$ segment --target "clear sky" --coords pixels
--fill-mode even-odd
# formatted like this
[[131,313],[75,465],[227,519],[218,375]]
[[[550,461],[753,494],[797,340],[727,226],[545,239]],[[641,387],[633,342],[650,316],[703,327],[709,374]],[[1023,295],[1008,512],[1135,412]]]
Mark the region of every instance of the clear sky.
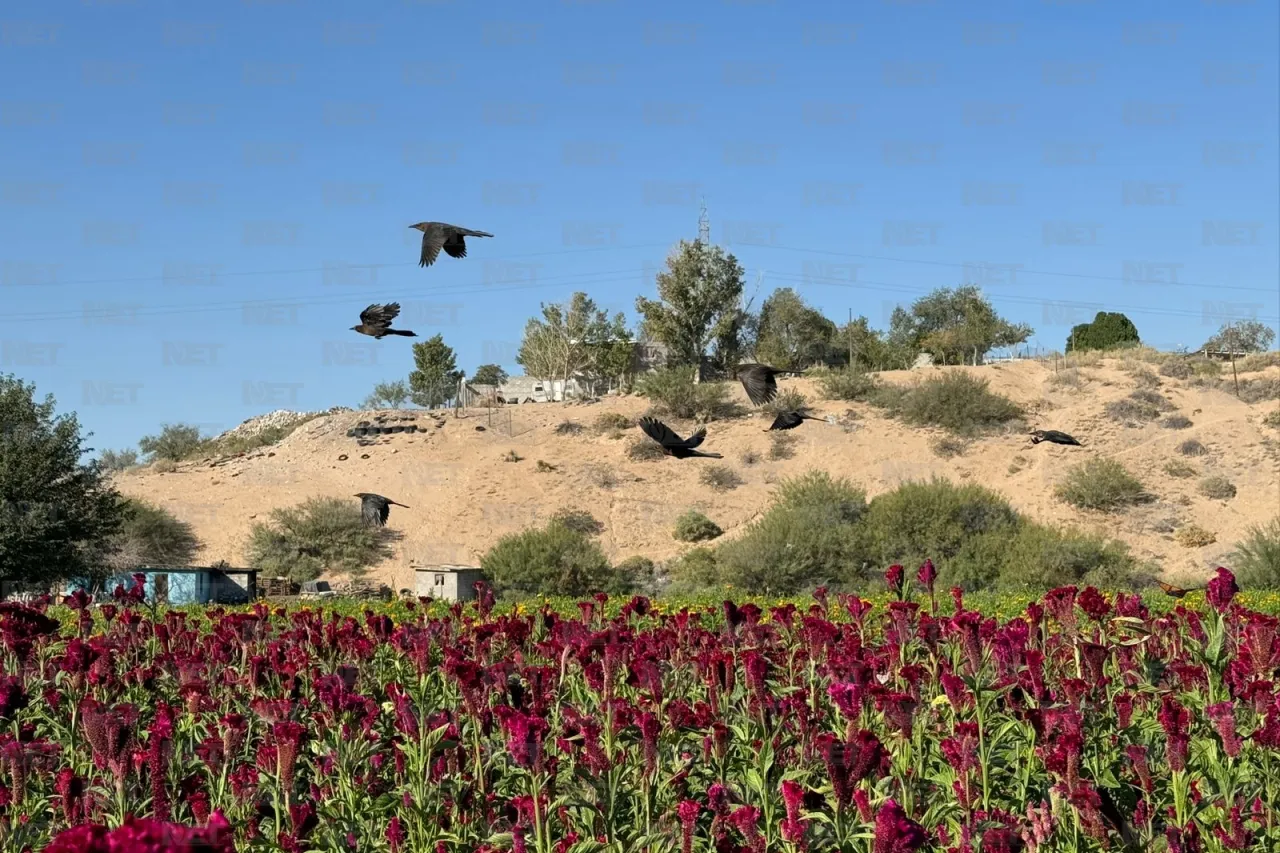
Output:
[[[1006,316],[1035,326],[1034,346],[1061,349],[1067,329],[1102,308],[1124,311],[1153,345],[1196,347],[1225,320],[1254,315],[1275,327],[1280,310],[1277,226],[1277,4],[1263,0],[785,2],[781,0],[443,2],[439,0],[220,0],[203,4],[141,0],[8,0],[0,13],[0,365],[77,412],[97,448],[130,446],[164,422],[196,423],[211,434],[264,411],[358,404],[377,382],[408,376],[411,340],[366,338],[348,330],[369,302],[400,300],[403,326],[425,337],[441,331],[467,371],[493,360],[517,374],[514,358],[525,319],[579,289],[635,321],[634,297],[654,292],[653,275],[676,240],[697,236],[698,198],[705,196],[713,237],[748,268],[748,292],[791,286],[840,323],[853,311],[884,327],[891,309],[939,286],[980,283]],[[435,219],[496,234],[469,242],[469,257],[419,269],[417,221]]]

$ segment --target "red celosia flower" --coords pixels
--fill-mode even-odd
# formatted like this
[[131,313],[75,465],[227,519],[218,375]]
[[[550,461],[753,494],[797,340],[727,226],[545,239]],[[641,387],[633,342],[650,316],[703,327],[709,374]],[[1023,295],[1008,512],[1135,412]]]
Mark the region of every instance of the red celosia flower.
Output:
[[115,830],[108,830],[104,825],[82,825],[63,831],[44,849],[44,853],[235,853],[232,828],[220,812],[214,812],[206,826],[197,828],[131,817]]
[[306,730],[300,723],[286,720],[281,722],[274,723],[271,730],[275,740],[276,758],[276,774],[282,789],[286,791],[292,790],[296,764],[301,742]]
[[917,579],[926,589],[931,596],[934,592],[934,585],[938,574],[931,560],[927,558],[919,568],[917,574]]
[[729,819],[744,837],[747,841],[749,850],[753,853],[765,853],[765,838],[759,833],[758,825],[760,810],[754,806],[744,805],[732,812]]
[[387,829],[386,834],[392,853],[399,853],[401,847],[407,839],[407,834],[399,817],[393,817],[389,823]]
[[1224,830],[1221,826],[1214,827],[1213,832],[1226,849],[1236,851],[1246,851],[1253,847],[1255,837],[1253,833],[1244,827],[1240,806],[1232,806],[1230,813],[1230,825],[1228,830]]
[[1206,590],[1206,597],[1212,606],[1221,613],[1226,611],[1235,595],[1240,591],[1232,572],[1224,567],[1217,567],[1215,577],[1209,581]]
[[1214,726],[1222,741],[1223,747],[1228,756],[1233,758],[1239,755],[1241,747],[1241,742],[1236,733],[1236,724],[1234,714],[1234,704],[1230,701],[1226,701],[1206,706],[1205,711]]
[[1171,770],[1176,772],[1185,769],[1189,738],[1190,713],[1168,694],[1162,698],[1161,710],[1158,714],[1158,719],[1167,736],[1166,759]]
[[905,577],[904,567],[899,564],[893,564],[884,573],[886,583],[890,591],[895,593],[900,598],[902,597]]
[[1100,622],[1111,612],[1111,605],[1101,593],[1094,587],[1088,585],[1078,596],[1077,603],[1080,607],[1092,620]]
[[913,853],[928,844],[928,836],[922,826],[909,818],[894,799],[887,799],[876,814],[873,853]]
[[697,801],[685,799],[677,807],[678,816],[681,825],[682,843],[682,853],[691,853],[694,832],[697,819],[701,811],[701,806]]
[[13,718],[17,712],[28,706],[28,696],[24,688],[22,679],[16,676],[5,675],[0,677],[0,720],[8,720]]

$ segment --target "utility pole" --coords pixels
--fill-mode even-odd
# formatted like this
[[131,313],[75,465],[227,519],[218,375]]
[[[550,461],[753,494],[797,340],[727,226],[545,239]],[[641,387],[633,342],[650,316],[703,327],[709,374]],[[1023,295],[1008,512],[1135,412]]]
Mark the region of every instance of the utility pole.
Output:
[[847,332],[849,351],[849,369],[854,370],[854,351],[853,346],[852,323],[853,319],[851,306],[849,309],[849,321],[847,327]]
[[701,197],[700,212],[698,224],[698,241],[705,245],[709,245],[710,241],[710,231],[709,220],[705,201],[705,197]]

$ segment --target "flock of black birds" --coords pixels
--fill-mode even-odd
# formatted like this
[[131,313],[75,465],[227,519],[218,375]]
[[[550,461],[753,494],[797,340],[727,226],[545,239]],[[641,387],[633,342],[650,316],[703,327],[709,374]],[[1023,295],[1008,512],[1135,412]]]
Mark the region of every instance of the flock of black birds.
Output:
[[[446,223],[430,221],[416,223],[408,227],[421,231],[423,235],[419,266],[424,268],[433,265],[442,250],[453,259],[466,258],[465,237],[494,237],[491,233],[469,229]],[[388,335],[416,337],[416,332],[391,328],[391,324],[400,313],[400,303],[370,304],[360,315],[360,323],[350,329],[378,340]],[[392,505],[409,508],[405,505],[373,493],[358,493],[353,496],[361,499],[362,518],[365,524],[380,527],[385,526]]]

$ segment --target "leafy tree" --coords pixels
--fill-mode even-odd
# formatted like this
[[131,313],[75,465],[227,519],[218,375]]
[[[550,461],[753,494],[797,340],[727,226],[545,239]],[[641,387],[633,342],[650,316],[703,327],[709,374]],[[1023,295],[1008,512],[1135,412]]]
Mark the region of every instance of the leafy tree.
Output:
[[416,369],[409,374],[410,395],[415,404],[428,408],[436,408],[455,398],[462,372],[457,369],[455,351],[444,343],[442,335],[438,334],[426,340],[413,345],[413,353]]
[[568,526],[561,520],[552,520],[546,527],[503,536],[481,559],[481,567],[492,582],[496,593],[500,595],[538,595],[584,596],[598,590],[613,594],[630,592],[636,579],[612,566],[600,548],[587,534]]
[[140,499],[126,497],[125,501],[130,511],[117,534],[112,537],[113,551],[106,558],[106,564],[116,573],[147,565],[189,565],[201,545],[190,524],[177,518],[167,510]]
[[763,304],[760,312],[757,357],[764,362],[783,369],[799,369],[828,361],[837,333],[837,326],[819,311],[811,307],[791,288],[781,288],[774,291]]
[[144,436],[139,442],[139,448],[152,462],[162,459],[180,461],[189,457],[195,453],[204,445],[206,440],[200,436],[199,427],[185,424],[162,424],[161,433],[155,436]]
[[629,367],[631,348],[625,325],[625,318],[619,311],[612,319],[583,292],[575,292],[567,304],[542,304],[542,319],[531,318],[527,325],[517,360],[530,375],[545,379],[558,379],[566,382],[573,377],[582,376],[589,381],[620,376]]
[[475,384],[499,386],[506,382],[509,377],[506,371],[496,364],[484,364],[477,368],[471,382]]
[[359,574],[367,567],[391,555],[390,542],[397,534],[388,529],[366,526],[361,516],[359,503],[346,498],[311,498],[295,506],[271,510],[268,523],[257,522],[252,527],[247,551],[250,564],[262,570],[301,581],[313,579],[326,572],[348,572]]
[[945,364],[951,361],[980,363],[982,357],[993,348],[1011,346],[1025,341],[1034,331],[1027,324],[1013,324],[999,317],[993,306],[975,285],[965,285],[954,289],[940,288],[913,302],[910,311],[895,309],[890,328],[890,339],[898,348],[909,347],[913,355],[926,349]]
[[1092,322],[1074,326],[1067,338],[1065,351],[1105,350],[1127,345],[1137,344],[1140,340],[1137,328],[1124,314],[1112,312],[1098,312]]
[[375,409],[386,408],[399,409],[409,400],[411,395],[409,387],[402,381],[396,381],[376,384],[373,390],[361,405],[363,409]]
[[1267,350],[1276,337],[1275,331],[1257,320],[1245,319],[1223,324],[1215,335],[1206,342],[1205,349],[1245,353],[1262,352]]
[[138,464],[138,452],[131,449],[116,451],[107,449],[101,452],[99,459],[99,465],[103,470],[113,472],[124,471]]
[[119,493],[111,487],[99,463],[79,461],[87,451],[75,413],[54,417],[55,402],[51,394],[40,404],[34,400],[35,385],[27,385],[10,374],[0,376],[0,577],[25,582],[41,582],[71,577],[102,577],[104,572],[99,559],[112,551],[110,540],[130,513]]
[[740,304],[743,287],[743,269],[735,257],[717,246],[682,240],[666,261],[667,269],[657,274],[658,301],[639,296],[635,304],[642,317],[641,330],[648,338],[665,344],[669,350],[669,364],[695,366],[700,379],[702,362],[710,344],[719,338],[728,340],[735,325],[741,325]]
[[869,320],[864,316],[860,316],[841,327],[836,339],[832,341],[833,356],[838,356],[856,368],[862,370],[877,370],[889,368],[892,364],[890,345],[883,333],[870,327]]

